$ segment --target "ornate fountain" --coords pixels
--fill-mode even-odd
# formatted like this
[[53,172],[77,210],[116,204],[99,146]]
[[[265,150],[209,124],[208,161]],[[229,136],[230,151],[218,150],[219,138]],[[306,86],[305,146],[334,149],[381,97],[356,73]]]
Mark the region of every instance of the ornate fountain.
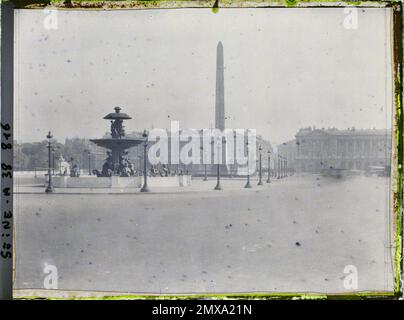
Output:
[[[191,177],[187,175],[161,176],[152,176],[148,179],[149,171],[147,167],[147,134],[146,130],[142,136],[132,138],[126,136],[123,122],[132,118],[125,113],[122,113],[120,107],[114,107],[115,112],[107,114],[104,118],[110,121],[110,137],[98,139],[91,139],[90,141],[98,146],[107,149],[107,155],[101,171],[94,170],[95,175],[81,176],[54,176],[52,185],[56,188],[117,188],[120,193],[123,189],[127,190],[141,188],[141,192],[149,191],[148,181],[150,186],[165,187],[175,187],[190,186]],[[134,166],[129,159],[127,150],[140,144],[143,143],[144,158],[143,175],[135,174]]]
[[91,139],[90,141],[101,147],[108,149],[107,154],[107,158],[102,168],[101,172],[94,170],[98,177],[122,176],[126,177],[134,175],[134,168],[127,156],[127,150],[143,142],[145,138],[129,138],[125,136],[125,132],[123,122],[132,118],[125,113],[122,113],[120,107],[114,107],[115,112],[107,114],[104,119],[110,120],[111,124],[110,131],[111,138]]

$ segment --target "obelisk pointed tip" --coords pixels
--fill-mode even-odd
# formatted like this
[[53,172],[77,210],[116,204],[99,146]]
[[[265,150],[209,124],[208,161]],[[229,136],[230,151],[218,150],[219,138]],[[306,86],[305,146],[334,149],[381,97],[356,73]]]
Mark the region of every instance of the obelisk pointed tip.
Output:
[[219,41],[217,46],[219,49],[219,47],[223,48],[222,42],[220,41]]

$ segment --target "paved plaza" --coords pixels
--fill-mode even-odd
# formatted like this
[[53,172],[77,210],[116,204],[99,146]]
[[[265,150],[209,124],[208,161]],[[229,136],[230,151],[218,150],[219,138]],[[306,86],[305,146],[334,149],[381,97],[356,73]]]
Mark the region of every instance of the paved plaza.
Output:
[[56,265],[58,272],[58,288],[62,290],[112,291],[138,293],[304,292],[332,293],[350,291],[344,288],[344,267],[354,265],[358,271],[358,291],[373,290],[393,290],[393,280],[389,236],[388,178],[376,177],[352,177],[341,179],[316,175],[289,177],[258,187],[256,178],[252,180],[253,189],[244,189],[245,179],[222,179],[223,191],[214,191],[215,178],[203,182],[201,178],[193,179],[191,187],[154,189],[147,195],[137,189],[121,194],[103,194],[96,190],[68,194],[59,189],[56,194],[45,194],[43,187],[17,186],[15,196],[16,238],[16,289],[42,289],[45,275],[42,270],[46,264]]

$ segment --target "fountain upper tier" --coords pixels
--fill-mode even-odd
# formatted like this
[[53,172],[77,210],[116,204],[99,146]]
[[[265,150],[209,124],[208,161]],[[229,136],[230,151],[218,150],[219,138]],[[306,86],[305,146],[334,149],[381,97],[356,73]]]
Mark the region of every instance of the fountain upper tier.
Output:
[[111,120],[111,138],[107,138],[93,139],[91,141],[100,146],[112,150],[116,148],[124,150],[130,148],[139,144],[145,140],[142,138],[128,138],[125,136],[125,132],[123,124],[123,120],[133,119],[125,113],[121,113],[121,107],[114,107],[115,113],[110,113],[103,118],[106,119]]
[[120,113],[121,109],[120,107],[116,107],[114,108],[115,112],[114,113],[110,113],[103,118],[105,119],[109,119],[114,120],[119,119],[124,120],[133,119],[130,116],[125,113]]
[[111,121],[111,127],[110,131],[111,137],[109,138],[91,139],[90,141],[101,147],[111,150],[102,169],[102,176],[113,174],[116,175],[121,175],[127,171],[127,167],[130,165],[130,161],[124,156],[127,154],[126,150],[140,144],[145,141],[145,137],[131,138],[126,137],[123,122],[125,120],[132,119],[129,115],[120,112],[122,108],[118,107],[114,107],[115,112],[107,115],[103,118]]

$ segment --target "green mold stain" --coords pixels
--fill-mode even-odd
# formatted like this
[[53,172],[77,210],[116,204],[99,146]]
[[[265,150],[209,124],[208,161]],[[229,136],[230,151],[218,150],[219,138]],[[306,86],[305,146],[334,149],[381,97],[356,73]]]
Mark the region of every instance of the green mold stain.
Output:
[[285,0],[286,5],[290,7],[295,6],[297,5],[298,1],[299,0]]
[[219,0],[216,0],[212,8],[212,12],[214,13],[218,13],[219,11]]

